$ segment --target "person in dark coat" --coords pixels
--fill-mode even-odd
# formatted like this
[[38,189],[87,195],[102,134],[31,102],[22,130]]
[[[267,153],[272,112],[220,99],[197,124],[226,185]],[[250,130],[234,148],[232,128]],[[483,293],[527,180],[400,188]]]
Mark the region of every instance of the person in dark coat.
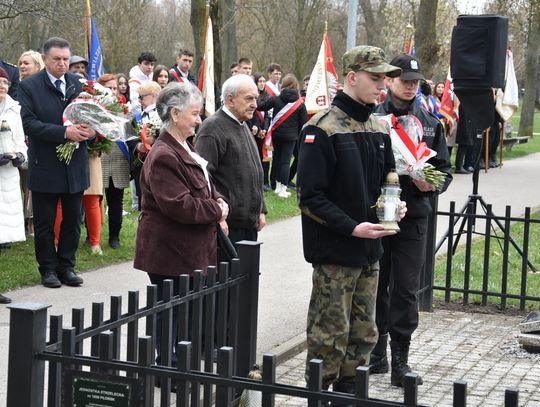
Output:
[[[83,90],[78,76],[68,73],[70,55],[70,44],[65,40],[54,36],[44,43],[44,57],[45,69],[21,82],[18,93],[24,130],[29,142],[28,157],[29,155],[28,178],[29,188],[32,192],[32,201],[34,210],[35,242],[35,253],[44,286],[52,288],[60,287],[62,283],[73,286],[81,285],[83,280],[75,274],[75,254],[78,247],[80,232],[80,214],[83,191],[89,187],[89,173],[86,141],[95,135],[93,128],[87,124],[63,125],[62,116],[64,109]],[[78,142],[79,146],[74,152],[70,164],[60,161],[57,156],[56,147],[67,142]],[[57,249],[54,240],[54,227],[58,199],[61,200],[63,219]]]
[[[168,84],[159,94],[156,106],[163,124],[162,132],[146,158],[142,170],[140,180],[142,206],[139,225],[137,230],[134,268],[147,272],[152,283],[158,285],[158,296],[162,296],[163,280],[182,275],[192,275],[194,270],[202,270],[206,274],[207,267],[217,264],[217,223],[224,221],[228,214],[228,205],[217,191],[214,183],[210,180],[206,160],[199,156],[192,146],[187,142],[187,138],[193,136],[196,128],[202,122],[199,115],[202,105],[202,97],[200,91],[191,84],[174,83]],[[158,353],[157,363],[160,362],[160,337],[156,338]],[[178,279],[175,278],[175,292],[178,293]],[[158,337],[162,329],[158,326]],[[158,314],[158,324],[162,315]]]
[[4,69],[8,73],[10,84],[8,93],[14,100],[18,100],[17,97],[17,91],[20,80],[19,75],[19,70],[17,66],[7,62],[3,60],[0,60],[0,67]]
[[258,102],[257,110],[266,111],[273,109],[273,119],[268,131],[271,132],[272,142],[274,148],[273,157],[273,161],[270,178],[272,182],[276,182],[275,192],[280,197],[287,198],[291,194],[286,190],[289,180],[290,164],[293,151],[303,126],[307,120],[307,111],[304,103],[299,94],[298,81],[294,75],[288,74],[283,78],[280,96],[272,96],[265,101]]
[[[251,130],[256,142],[259,153],[259,155],[263,169],[264,191],[269,191],[272,189],[270,185],[269,179],[270,163],[269,159],[265,158],[263,153],[265,136],[271,121],[271,116],[268,112],[256,111],[251,119],[245,122]],[[269,98],[270,96],[266,90],[266,80],[263,74],[258,72],[253,75],[254,82],[257,86],[259,93],[258,101],[262,102]]]
[[[417,118],[423,127],[422,141],[437,154],[427,162],[446,175],[443,184],[439,189],[424,180],[414,179],[408,175],[399,175],[401,190],[400,200],[407,202],[407,215],[400,223],[400,232],[395,235],[383,237],[382,242],[384,252],[380,262],[380,268],[376,307],[376,322],[380,337],[370,356],[370,371],[373,375],[388,372],[387,347],[389,337],[391,352],[391,385],[403,387],[406,374],[411,372],[408,361],[411,338],[418,325],[418,300],[416,294],[419,288],[420,275],[425,265],[428,216],[434,211],[431,201],[437,194],[444,193],[451,181],[449,156],[442,124],[434,114],[419,106],[417,95],[420,81],[425,80],[418,59],[406,54],[399,54],[389,63],[402,69],[401,76],[387,79],[388,91],[384,101],[375,108],[375,113],[382,115],[392,114],[397,117],[411,115]],[[422,385],[422,379],[418,375],[417,383]]]

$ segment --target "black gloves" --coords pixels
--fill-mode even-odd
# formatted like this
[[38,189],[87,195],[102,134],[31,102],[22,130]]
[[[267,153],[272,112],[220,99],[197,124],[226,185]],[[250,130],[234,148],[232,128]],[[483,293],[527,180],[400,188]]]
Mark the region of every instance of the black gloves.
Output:
[[23,154],[19,152],[17,152],[16,155],[16,157],[12,160],[13,166],[17,168],[21,166],[25,161],[25,158]]
[[2,166],[7,164],[12,161],[12,156],[9,154],[1,154],[0,157],[0,166]]
[[11,161],[14,167],[19,167],[25,162],[25,158],[23,154],[19,152],[17,152],[15,158],[12,157],[12,154],[4,154],[0,155],[0,166],[6,165]]

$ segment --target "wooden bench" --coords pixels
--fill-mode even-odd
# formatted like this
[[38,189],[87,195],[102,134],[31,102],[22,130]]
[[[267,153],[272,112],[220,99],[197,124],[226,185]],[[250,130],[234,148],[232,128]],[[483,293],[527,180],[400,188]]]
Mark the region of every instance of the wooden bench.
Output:
[[503,145],[506,147],[506,151],[510,152],[515,144],[518,144],[527,143],[530,137],[528,136],[521,136],[517,137],[513,137],[503,138]]

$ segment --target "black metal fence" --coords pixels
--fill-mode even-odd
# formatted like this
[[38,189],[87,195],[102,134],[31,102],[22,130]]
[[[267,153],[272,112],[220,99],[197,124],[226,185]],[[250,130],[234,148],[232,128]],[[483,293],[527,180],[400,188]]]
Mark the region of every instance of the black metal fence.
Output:
[[[127,312],[122,313],[122,297],[111,297],[109,319],[104,319],[104,303],[93,303],[90,326],[85,327],[85,309],[72,309],[71,326],[65,328],[62,315],[51,315],[47,329],[47,306],[23,303],[11,305],[7,407],[44,407],[73,406],[121,407],[182,406],[226,407],[237,405],[242,391],[252,391],[251,397],[260,399],[259,406],[274,407],[276,394],[306,399],[308,406],[345,405],[372,407],[418,406],[417,375],[407,375],[404,388],[403,403],[369,398],[369,368],[360,366],[357,370],[355,395],[324,391],[322,383],[322,360],[310,361],[310,380],[307,386],[294,386],[276,383],[276,355],[264,354],[261,381],[246,378],[255,361],[256,347],[260,245],[253,242],[241,242],[237,246],[240,259],[220,265],[219,274],[214,267],[209,267],[204,284],[201,272],[194,273],[192,290],[188,288],[189,280],[186,276],[179,279],[179,295],[173,295],[173,280],[165,280],[162,300],[158,301],[156,285],[147,286],[146,306],[140,308],[138,291],[130,291],[128,297]],[[466,407],[466,382],[454,382],[454,407]],[[158,314],[161,319],[161,362],[155,363],[155,343]],[[505,395],[505,407],[518,407],[518,390],[508,389]],[[174,340],[177,364],[172,363]],[[173,330],[173,320],[178,321],[177,330]]]
[[[512,303],[521,310],[525,310],[529,301],[540,304],[539,291],[531,290],[528,285],[528,275],[538,272],[529,249],[532,230],[540,224],[540,219],[531,218],[531,208],[526,208],[524,217],[512,216],[511,208],[507,205],[504,216],[498,216],[493,213],[492,206],[485,203],[480,196],[473,195],[460,211],[456,211],[456,203],[451,201],[449,211],[437,211],[430,221],[426,268],[422,277],[422,287],[419,293],[422,309],[431,310],[434,290],[444,291],[444,301],[448,303],[452,300],[452,295],[458,294],[465,305],[474,302],[483,306],[496,301],[502,310],[508,306],[508,300],[517,300]],[[436,226],[448,219],[448,229],[445,235],[436,243]],[[510,280],[519,282],[519,289],[511,290],[509,286]]]

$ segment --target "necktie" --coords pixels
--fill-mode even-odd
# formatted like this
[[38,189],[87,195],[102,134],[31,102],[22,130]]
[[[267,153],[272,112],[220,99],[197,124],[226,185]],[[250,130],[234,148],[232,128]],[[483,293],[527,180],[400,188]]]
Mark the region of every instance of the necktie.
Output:
[[55,85],[56,89],[63,93],[62,90],[61,86],[62,82],[60,79],[58,79],[55,81]]

